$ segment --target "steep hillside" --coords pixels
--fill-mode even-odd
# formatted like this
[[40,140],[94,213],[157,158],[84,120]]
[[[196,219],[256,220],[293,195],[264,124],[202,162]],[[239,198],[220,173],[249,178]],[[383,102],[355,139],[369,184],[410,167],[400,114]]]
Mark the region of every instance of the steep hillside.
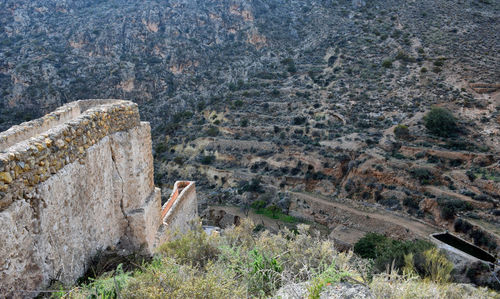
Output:
[[[317,213],[305,207],[297,208],[297,194],[306,192],[320,194],[328,200],[348,199],[345,204],[355,200],[387,213],[409,214],[438,228],[456,230],[485,248],[495,252],[499,238],[500,168],[500,72],[500,5],[498,1],[476,0],[450,1],[446,0],[302,1],[219,1],[211,0],[187,1],[10,1],[0,2],[0,129],[38,115],[66,102],[82,98],[122,98],[139,103],[143,119],[152,122],[154,140],[156,183],[167,189],[178,178],[197,180],[204,203],[228,203],[244,206],[257,199],[277,204],[286,212],[300,212],[301,216],[325,223],[332,231],[339,225],[366,232],[369,228],[335,220],[335,215]],[[433,104],[453,112],[458,130],[449,136],[437,136],[425,128],[423,118]]]

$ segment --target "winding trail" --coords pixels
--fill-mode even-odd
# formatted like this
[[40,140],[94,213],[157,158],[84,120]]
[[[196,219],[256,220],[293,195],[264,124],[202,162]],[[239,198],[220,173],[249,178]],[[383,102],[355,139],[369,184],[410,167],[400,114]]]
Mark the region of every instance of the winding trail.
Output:
[[289,193],[301,199],[314,202],[318,204],[338,209],[350,214],[356,215],[366,219],[370,218],[400,226],[407,229],[416,235],[422,238],[427,239],[431,234],[444,229],[407,215],[399,215],[393,212],[372,207],[369,207],[353,203],[344,203],[328,200],[323,196],[297,192],[291,192]]

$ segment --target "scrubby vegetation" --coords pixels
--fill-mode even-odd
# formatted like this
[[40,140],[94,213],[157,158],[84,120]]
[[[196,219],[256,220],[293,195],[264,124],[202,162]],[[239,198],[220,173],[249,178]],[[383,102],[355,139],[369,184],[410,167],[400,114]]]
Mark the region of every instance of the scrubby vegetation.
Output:
[[458,129],[455,118],[452,113],[448,110],[444,108],[436,107],[432,107],[430,111],[424,117],[424,122],[426,127],[432,134],[443,137],[448,137],[453,135],[457,133]]
[[381,273],[391,267],[398,272],[408,271],[419,275],[423,278],[429,278],[434,281],[441,282],[445,282],[449,281],[451,271],[453,267],[443,254],[436,250],[433,244],[428,242],[419,240],[411,241],[400,241],[391,239],[379,234],[373,233],[368,233],[355,244],[354,248],[354,252],[364,258],[372,259],[375,272]]
[[[405,273],[400,274],[394,270],[378,274],[374,271],[370,260],[364,260],[351,253],[342,253],[334,249],[333,242],[325,239],[305,225],[299,225],[297,231],[283,230],[276,234],[271,234],[266,231],[255,232],[255,225],[246,219],[240,226],[228,229],[221,235],[207,235],[199,225],[187,234],[161,245],[153,262],[141,264],[135,272],[123,272],[121,265],[114,271],[107,273],[87,284],[54,294],[54,297],[77,298],[240,298],[273,296],[281,287],[288,284],[306,282],[309,298],[318,298],[325,286],[344,281],[368,287],[377,298],[494,298],[494,294],[485,289],[457,287],[457,285],[446,283],[450,271],[448,261],[435,249],[425,242],[400,243],[377,235],[370,235],[363,239],[364,248],[360,253],[366,256],[370,251],[368,246],[375,246],[375,259],[382,254],[381,250],[393,250],[399,252],[391,257],[412,251],[418,255],[425,247],[422,264],[411,263],[406,255]],[[424,266],[426,280],[419,277],[413,269]]]
[[410,135],[408,126],[404,125],[399,125],[394,128],[394,133],[397,138],[401,139],[405,139],[409,138]]
[[253,208],[257,214],[261,214],[274,219],[278,219],[284,222],[291,223],[295,223],[299,221],[294,217],[289,215],[284,214],[279,207],[274,204],[268,205],[265,201],[261,200],[256,200],[258,201],[254,201],[251,205],[251,208]]

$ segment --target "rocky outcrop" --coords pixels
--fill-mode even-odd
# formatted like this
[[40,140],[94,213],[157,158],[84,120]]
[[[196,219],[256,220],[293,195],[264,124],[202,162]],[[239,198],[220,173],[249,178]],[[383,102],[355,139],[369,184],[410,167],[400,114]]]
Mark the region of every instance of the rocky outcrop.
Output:
[[150,125],[140,121],[137,105],[131,102],[115,100],[90,100],[71,103],[40,119],[14,127],[0,134],[0,192],[0,289],[0,295],[19,297],[35,296],[38,290],[53,280],[72,283],[85,272],[89,259],[99,251],[110,247],[147,252],[152,252],[158,229],[161,223],[161,192],[153,185],[153,161],[151,149]]

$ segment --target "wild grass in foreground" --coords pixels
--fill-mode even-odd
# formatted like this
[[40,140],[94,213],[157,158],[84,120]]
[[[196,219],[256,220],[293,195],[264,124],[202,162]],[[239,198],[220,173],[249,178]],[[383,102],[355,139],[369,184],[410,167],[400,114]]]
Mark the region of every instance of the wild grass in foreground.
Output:
[[227,230],[221,235],[207,235],[199,226],[185,235],[162,245],[152,262],[142,264],[139,269],[132,272],[124,272],[120,267],[115,271],[104,275],[87,284],[74,288],[69,292],[62,292],[53,296],[60,298],[240,298],[273,297],[282,286],[306,282],[308,298],[318,298],[325,286],[347,281],[352,284],[359,284],[369,287],[375,298],[499,298],[498,294],[479,288],[441,282],[435,277],[422,278],[411,271],[411,267],[402,275],[393,270],[391,274],[374,274],[371,261],[357,257],[351,253],[342,253],[335,250],[332,241],[322,239],[319,234],[311,231],[307,225],[298,225],[297,233],[285,229],[276,234],[271,234],[266,231],[254,233],[255,225],[246,219],[241,225]]

